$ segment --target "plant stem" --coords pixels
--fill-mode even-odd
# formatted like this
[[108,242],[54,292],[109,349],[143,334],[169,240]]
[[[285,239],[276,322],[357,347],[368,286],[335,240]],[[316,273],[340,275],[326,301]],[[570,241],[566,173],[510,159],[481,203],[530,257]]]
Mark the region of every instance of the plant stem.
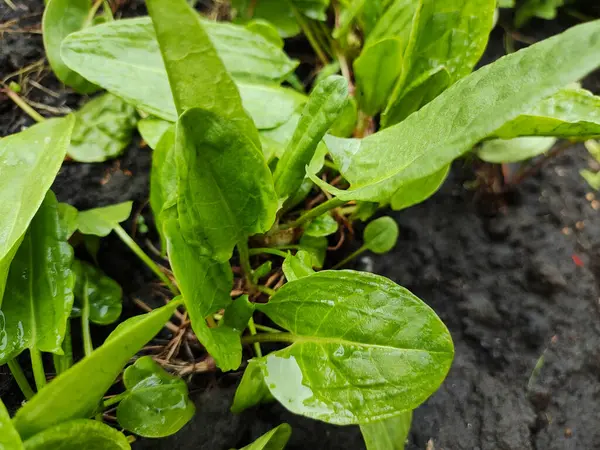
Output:
[[271,333],[280,333],[283,331],[274,328],[258,324],[255,324],[256,329],[264,332]]
[[321,62],[326,66],[329,62],[329,61],[318,41],[314,35],[309,24],[298,10],[292,5],[292,9],[294,13],[296,19],[302,30],[306,36],[311,46],[314,50]]
[[129,395],[128,391],[125,391],[121,393],[107,399],[102,403],[102,407],[105,409],[117,403],[118,403],[126,397]]
[[[249,332],[250,330],[251,335],[255,335],[258,333],[257,332],[253,318],[254,317],[250,317],[248,324]],[[255,342],[253,345],[254,347],[255,353],[257,357],[262,357],[262,351],[259,342]]]
[[252,279],[252,270],[250,262],[250,256],[247,241],[241,239],[237,245],[239,255],[240,263],[246,279],[251,286],[255,285]]
[[83,304],[81,312],[81,320],[82,332],[83,344],[84,352],[85,356],[89,356],[93,351],[93,346],[90,329],[89,318],[90,309],[88,293],[88,281],[86,276],[84,280],[83,293]]
[[241,339],[242,344],[252,344],[256,342],[282,342],[293,343],[299,338],[291,333],[285,332],[281,332],[279,333],[265,333],[253,335],[245,336]]
[[35,394],[24,373],[22,369],[19,364],[16,359],[8,360],[7,364],[12,375],[26,399],[28,400],[32,398]]
[[32,348],[30,351],[31,362],[34,375],[35,384],[38,392],[45,386],[47,381],[46,378],[43,363],[41,351],[36,348]]
[[249,255],[251,256],[261,254],[270,254],[284,258],[288,257],[287,256],[287,253],[277,249],[278,248],[251,248],[253,249],[249,249]]
[[53,360],[55,369],[58,376],[72,366],[73,359],[72,352],[72,346],[71,331],[70,320],[67,320],[65,332],[65,335],[62,346],[63,351],[64,355],[53,355]]
[[280,229],[296,228],[302,225],[306,222],[310,220],[323,214],[328,211],[336,208],[345,204],[347,202],[336,198],[338,197],[334,197],[321,204],[311,210],[307,211],[294,221],[287,224],[282,225]]
[[174,295],[179,295],[179,291],[169,278],[158,266],[139,246],[118,223],[114,229],[114,230],[123,242],[147,265],[169,289]]
[[87,16],[82,27],[83,28],[87,28],[92,22],[100,6],[103,4],[104,0],[96,0],[89,12]]
[[361,254],[367,250],[367,247],[363,245],[363,246],[345,258],[337,264],[331,268],[334,270],[338,269],[346,264],[350,261],[354,259]]
[[28,104],[15,92],[10,89],[3,89],[4,93],[20,108],[34,120],[39,123],[47,120],[43,116],[36,111]]
[[276,292],[276,291],[266,286],[261,285],[257,285],[256,288],[259,291],[269,295],[269,296],[273,296]]

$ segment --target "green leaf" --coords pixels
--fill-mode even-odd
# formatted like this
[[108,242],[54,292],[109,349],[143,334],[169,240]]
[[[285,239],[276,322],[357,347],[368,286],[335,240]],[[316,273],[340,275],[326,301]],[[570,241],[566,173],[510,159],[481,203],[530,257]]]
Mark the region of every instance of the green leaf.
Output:
[[391,37],[383,39],[365,47],[353,64],[356,81],[356,98],[361,109],[368,115],[372,116],[383,110],[387,103],[396,82],[402,70],[402,56],[405,45],[397,38]]
[[99,421],[86,419],[80,419],[58,424],[42,431],[31,438],[25,441],[24,450],[44,450],[48,449],[65,450],[78,450],[82,449],[91,450],[130,450],[131,448],[127,438],[119,431]]
[[600,172],[595,173],[591,171],[586,169],[582,169],[579,173],[590,186],[591,187],[595,190],[599,190],[600,188]]
[[218,261],[225,261],[231,258],[234,245],[251,235],[268,231],[273,224],[278,206],[271,173],[261,152],[245,134],[232,122],[211,112],[198,109],[189,109],[181,116],[177,124],[175,143],[175,155],[178,185],[177,209],[182,233],[187,241],[204,249]]
[[19,410],[13,420],[15,427],[21,436],[26,439],[50,427],[73,419],[90,417],[94,414],[102,397],[111,386],[129,360],[160,331],[176,309],[182,303],[172,300],[169,304],[150,313],[134,317],[122,322],[108,338],[102,346],[98,347],[95,351],[55,378],[43,388]]
[[502,139],[495,139],[483,142],[480,149],[477,152],[477,156],[484,161],[495,163],[508,163],[521,161],[529,159],[544,153],[552,148],[556,141],[555,137],[522,137],[518,138],[504,140]]
[[285,336],[292,345],[259,359],[265,382],[274,397],[291,412],[339,425],[370,423],[392,417],[405,410],[414,409],[437,389],[449,370],[454,352],[450,334],[442,322],[430,308],[407,290],[378,275],[345,270],[341,271],[324,271],[287,283],[274,294],[268,303],[256,306],[276,323],[291,332]]
[[518,7],[515,16],[515,27],[519,28],[525,25],[532,17],[537,17],[548,20],[551,20],[555,18],[559,7],[564,5],[564,0],[525,0],[525,2]]
[[412,420],[412,411],[405,411],[398,415],[384,420],[360,425],[360,429],[366,444],[367,450],[404,450],[405,446],[405,442],[409,434]]
[[288,254],[283,263],[282,268],[287,281],[293,281],[315,273],[313,269],[312,270],[313,262],[312,255],[304,250],[299,250],[296,255]]
[[73,286],[74,282],[71,266],[73,259],[73,250],[67,242],[66,232],[58,216],[58,203],[53,193],[49,191],[33,220],[11,264],[6,284],[5,299],[0,314],[0,365],[19,355],[24,349],[32,349],[62,355],[62,342],[73,302]]
[[595,96],[587,90],[566,88],[543,100],[530,110],[505,124],[493,133],[492,137],[507,139],[523,136],[551,136],[582,140],[600,137],[600,97]]
[[348,137],[352,135],[356,126],[358,118],[358,108],[357,103],[354,97],[348,97],[348,98],[338,117],[331,126],[329,130],[329,134],[340,137]]
[[166,210],[176,205],[177,199],[177,172],[175,160],[175,126],[171,125],[163,134],[154,150],[152,161],[150,180],[150,203],[154,216],[155,224],[161,238],[161,244],[162,252],[166,254],[166,241],[164,227]]
[[434,194],[440,188],[447,176],[451,165],[447,165],[437,172],[427,176],[408,183],[395,192],[391,198],[391,205],[392,209],[398,211],[422,202]]
[[68,35],[90,25],[87,21],[92,5],[92,0],[52,0],[47,3],[42,20],[43,41],[47,58],[54,73],[59,80],[83,94],[88,94],[98,90],[96,86],[72,70],[66,65],[61,56],[61,44]]
[[10,416],[2,400],[0,398],[0,450],[23,450],[24,448],[20,437],[13,425],[11,421]]
[[66,118],[52,119],[33,126],[22,132],[0,139],[0,176],[4,187],[0,193],[0,306],[10,263],[29,224],[45,197],[62,163],[68,147],[74,119],[71,115]]
[[[62,48],[64,61],[74,70],[111,92],[144,111],[155,116],[172,122],[176,121],[178,117],[165,68],[150,18],[120,20],[81,31],[70,35],[64,42]],[[274,128],[285,122],[291,113],[291,105],[305,102],[305,97],[291,89],[246,81],[267,72],[263,67],[257,74],[237,73],[236,68],[248,66],[240,64],[242,59],[249,58],[254,62],[259,56],[253,47],[244,46],[243,42],[238,42],[235,46],[239,53],[228,53],[232,57],[223,61],[227,69],[236,79],[236,84],[241,94],[243,107],[248,111],[259,128]],[[210,35],[213,28],[222,25],[203,22],[218,53],[220,45],[216,40],[216,35]],[[196,95],[206,96],[206,86],[201,86]],[[271,103],[281,109],[263,107]]]
[[236,391],[231,409],[232,413],[240,413],[246,409],[258,404],[273,401],[274,399],[264,381],[264,377],[256,359],[252,359],[248,361],[248,365],[244,372],[242,379]]
[[75,113],[76,121],[69,148],[68,154],[73,160],[81,162],[100,162],[120,156],[129,144],[137,121],[137,115],[134,107],[112,94],[106,93],[91,100]]
[[[415,110],[420,108],[422,104],[413,105],[413,111],[405,109],[403,98],[404,94],[412,90],[414,85],[445,68],[450,77],[449,85],[471,72],[485,50],[489,34],[493,26],[493,17],[496,6],[496,0],[450,0],[442,2],[434,0],[420,0],[416,12],[404,57],[403,71],[382,117],[383,126],[388,126],[398,122]],[[426,83],[420,89],[429,87]],[[420,98],[425,94],[419,94]]]
[[[406,45],[410,36],[411,26],[419,0],[396,0],[392,1],[378,0],[370,0],[365,3],[365,13],[375,19],[376,23],[372,30],[367,32],[368,36],[364,46],[371,45],[385,38],[396,37]],[[383,3],[387,3],[390,6],[386,9]],[[373,19],[365,19],[370,21]]]
[[255,281],[256,282],[270,273],[272,269],[272,261],[267,261],[263,263],[260,266],[252,271],[252,276]]
[[291,427],[288,424],[284,423],[266,433],[250,444],[239,450],[283,450],[285,447],[291,435],[292,431]]
[[95,208],[79,212],[78,217],[78,229],[82,234],[94,235],[102,237],[106,236],[120,223],[126,220],[130,216],[133,202],[129,201],[104,207]]
[[307,235],[316,237],[327,236],[332,234],[336,232],[338,228],[338,223],[328,212],[322,215],[317,217],[311,221],[305,229],[304,232]]
[[315,237],[304,234],[299,241],[299,245],[302,250],[304,250],[310,254],[312,258],[312,262],[311,266],[319,269],[323,267],[324,262],[328,245],[327,237]]
[[374,220],[367,225],[364,232],[364,246],[373,252],[379,254],[385,253],[391,250],[396,244],[399,232],[397,223],[391,217],[385,216]]
[[330,140],[326,139],[327,146],[342,174],[352,184],[348,191],[337,190],[311,174],[314,182],[343,200],[385,201],[400,188],[407,183],[437,172],[509,121],[530,110],[542,100],[569,83],[584,76],[600,64],[600,20],[573,27],[565,32],[502,58],[480,69],[452,86],[431,102],[399,124],[361,140],[341,140],[341,145],[332,146]]
[[267,40],[277,46],[278,48],[283,49],[284,45],[284,41],[279,34],[277,28],[269,22],[265,20],[258,18],[260,19],[254,19],[247,23],[246,26],[247,29],[262,36]]
[[262,19],[274,25],[281,37],[285,38],[294,36],[300,33],[301,30],[292,9],[287,1],[275,0],[258,0],[251,5],[249,0],[231,0],[232,9],[232,13],[236,21],[244,23],[252,18],[257,19]]
[[310,95],[309,99],[304,109],[291,141],[277,165],[274,175],[275,188],[280,198],[285,199],[293,195],[299,188],[306,174],[306,167],[312,159],[318,144],[338,116],[345,103],[348,96],[348,85],[346,79],[340,76],[333,75],[319,83]]
[[66,231],[67,240],[72,236],[77,229],[77,224],[78,210],[70,204],[64,203],[58,203],[58,214],[61,221],[62,225]]
[[138,131],[143,139],[148,145],[148,146],[154,150],[157,146],[164,133],[172,126],[172,123],[152,116],[140,120],[137,125]]
[[90,310],[89,313],[89,320],[95,324],[106,325],[113,323],[120,317],[122,310],[122,290],[118,283],[104,274],[101,270],[85,262],[79,260],[75,260],[72,268],[75,275],[75,287],[74,292],[78,309],[83,302],[84,295],[87,295]]
[[152,438],[165,437],[176,433],[192,418],[195,412],[195,407],[188,397],[188,389],[185,381],[168,373],[148,356],[143,356],[125,370],[123,377],[123,382],[127,390],[126,395],[117,408],[117,419],[120,425],[127,430],[140,436]]
[[219,323],[219,327],[229,327],[237,331],[239,335],[246,329],[249,321],[251,319],[255,309],[254,303],[250,302],[247,295],[242,295],[229,304],[225,310],[222,319]]

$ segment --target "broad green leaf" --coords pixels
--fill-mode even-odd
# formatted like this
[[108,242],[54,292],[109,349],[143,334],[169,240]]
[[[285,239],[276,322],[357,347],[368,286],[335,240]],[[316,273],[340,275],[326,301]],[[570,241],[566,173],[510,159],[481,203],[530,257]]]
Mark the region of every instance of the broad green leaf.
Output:
[[328,245],[327,237],[315,237],[304,234],[301,238],[299,242],[300,249],[305,251],[309,253],[312,257],[312,266],[319,269],[323,267],[324,262]]
[[383,110],[387,103],[396,82],[402,70],[402,56],[405,45],[397,38],[391,37],[383,39],[365,47],[353,64],[356,81],[356,98],[361,109],[368,115],[374,115]]
[[[69,36],[64,42],[62,48],[64,60],[74,70],[133,105],[157,117],[173,122],[177,120],[177,114],[165,67],[150,19],[146,18],[121,20],[87,29]],[[262,70],[257,74],[236,73],[236,68],[247,67],[239,62],[244,58],[250,58],[255,61],[259,55],[251,48],[245,47],[241,41],[235,45],[239,52],[224,61],[225,67],[235,77],[244,108],[248,111],[259,128],[274,128],[285,122],[292,112],[292,105],[305,101],[304,97],[291,89],[245,81],[266,72]],[[221,25],[203,21],[209,36],[212,29]],[[216,34],[212,34],[211,39],[218,51],[221,44],[216,41]],[[202,86],[196,95],[206,95],[206,86]],[[264,109],[267,104],[277,105],[281,110],[271,107]],[[226,54],[220,54],[222,59]]]
[[437,172],[509,121],[528,111],[567,84],[581,78],[600,65],[600,20],[572,27],[565,32],[502,58],[482,68],[453,85],[416,113],[411,115],[399,124],[361,140],[342,140],[341,145],[332,146],[327,138],[328,148],[341,172],[352,185],[348,191],[337,190],[311,174],[313,181],[343,200],[385,201],[401,187],[407,183]]
[[100,162],[120,156],[129,144],[137,121],[137,114],[134,107],[112,94],[106,93],[91,100],[75,113],[76,119],[68,154],[73,160],[81,162]]
[[412,420],[412,411],[405,411],[398,415],[384,420],[360,425],[360,429],[366,445],[367,450],[404,450],[405,446],[405,442],[409,434]]
[[23,444],[19,435],[12,423],[8,411],[0,398],[0,450],[24,450]]
[[600,137],[600,97],[595,96],[587,90],[566,88],[559,91],[542,101],[530,110],[505,124],[493,133],[492,137],[507,139],[523,136],[551,136],[582,140]]
[[288,254],[282,265],[282,269],[287,280],[287,281],[291,281],[308,276],[314,273],[314,270],[312,269],[313,263],[312,255],[304,250],[299,250],[296,255]]
[[579,173],[590,186],[591,187],[595,190],[599,190],[600,188],[600,172],[596,172],[596,173],[586,169],[582,169]]
[[119,404],[117,408],[117,420],[123,428],[140,436],[154,438],[165,437],[176,433],[191,419],[195,412],[195,407],[188,397],[188,389],[184,380],[168,373],[149,356],[143,356],[124,371],[123,382],[127,390],[126,396]]
[[291,141],[277,165],[275,172],[273,176],[277,193],[281,199],[285,199],[291,196],[297,191],[306,175],[306,167],[312,159],[318,144],[338,116],[345,103],[348,96],[348,83],[342,76],[333,75],[319,83],[310,95],[309,99],[304,109]]
[[292,430],[289,424],[284,423],[266,433],[250,444],[239,450],[283,450],[285,447],[291,435]]
[[269,390],[264,381],[264,377],[260,368],[255,359],[248,360],[248,365],[245,370],[240,383],[236,391],[231,409],[232,413],[239,413],[247,409],[260,403],[273,401],[273,398]]
[[305,229],[304,233],[310,236],[318,237],[331,235],[337,231],[338,227],[338,223],[328,212],[322,215],[317,217],[310,222]]
[[89,320],[95,324],[106,325],[113,323],[120,317],[122,310],[122,290],[118,283],[106,275],[99,269],[83,261],[75,260],[72,268],[75,275],[75,287],[74,291],[77,309],[83,302],[84,295],[87,299],[89,306]]
[[420,179],[415,180],[405,185],[395,192],[390,201],[392,209],[398,211],[422,202],[434,194],[438,190],[445,180],[450,169],[450,165],[448,165],[437,172]]
[[59,80],[83,94],[88,94],[98,90],[96,86],[68,67],[61,57],[61,43],[68,35],[90,25],[88,18],[92,5],[92,0],[52,0],[47,3],[42,20],[43,41],[47,58],[54,73]]
[[257,309],[265,313],[278,325],[290,331],[285,340],[293,344],[259,359],[265,382],[274,397],[291,412],[339,425],[369,423],[395,416],[403,411],[415,408],[438,388],[450,368],[454,351],[450,334],[442,322],[430,308],[407,290],[378,275],[345,270],[341,271],[324,271],[287,283],[274,294],[268,303],[257,305]]
[[71,237],[77,229],[77,224],[78,210],[70,204],[64,203],[58,203],[58,214],[63,226],[65,229],[67,238]]
[[131,448],[127,437],[117,430],[97,420],[79,419],[58,424],[42,431],[34,436],[26,440],[24,444],[24,450],[45,450],[49,449],[58,450],[130,450]]
[[15,427],[24,440],[50,427],[74,419],[91,417],[96,410],[102,398],[131,358],[159,332],[170,318],[177,306],[182,304],[178,301],[171,301],[169,304],[150,313],[128,319],[120,324],[104,343],[92,353],[55,378],[41,390],[19,410],[13,420]]
[[186,111],[180,118],[177,124],[175,142],[175,154],[178,188],[177,209],[182,233],[187,241],[206,250],[218,261],[225,261],[231,258],[234,245],[251,235],[268,231],[274,222],[278,204],[273,184],[273,178],[261,152],[248,137],[233,122],[211,112],[195,108]]
[[120,223],[126,220],[130,216],[133,202],[128,201],[121,203],[103,207],[95,208],[79,212],[77,220],[78,222],[78,229],[82,234],[94,235],[102,237],[106,236]]
[[525,0],[517,9],[515,16],[515,26],[519,28],[525,25],[531,18],[536,17],[548,20],[551,20],[555,18],[559,7],[564,5],[564,0]]
[[[398,122],[412,112],[404,110],[403,95],[414,89],[412,84],[419,80],[425,79],[443,68],[448,72],[451,84],[470,73],[482,55],[487,43],[489,34],[493,26],[493,17],[496,6],[496,0],[450,0],[442,2],[434,0],[420,0],[416,12],[405,53],[401,76],[396,85],[382,119],[383,126],[388,126]],[[426,82],[420,89],[429,87]],[[415,111],[423,105],[415,105]]]
[[172,125],[172,123],[152,116],[140,120],[137,125],[138,130],[141,136],[151,149],[155,150],[160,140],[164,134]]
[[548,151],[556,143],[556,138],[552,137],[537,137],[523,137],[511,139],[495,139],[483,142],[480,149],[477,152],[477,156],[482,160],[493,163],[506,163],[522,161],[532,158]]
[[369,223],[366,227],[364,233],[364,246],[375,253],[382,254],[391,250],[396,244],[399,232],[397,223],[390,217],[384,216]]
[[[376,19],[375,25],[371,31],[367,31],[368,37],[365,43],[365,46],[371,45],[385,38],[396,37],[406,45],[410,36],[411,28],[411,24],[417,8],[418,0],[394,0],[390,1],[380,0],[370,0],[365,3],[364,13]],[[368,18],[364,19],[368,22],[372,20]]]
[[174,206],[177,200],[177,173],[175,161],[175,125],[171,125],[163,134],[154,150],[152,161],[150,180],[150,203],[154,216],[155,224],[161,238],[161,244],[162,252],[166,254],[166,241],[164,227],[165,215],[165,211]]
[[24,349],[31,349],[58,354],[62,354],[62,342],[73,302],[73,286],[74,282],[71,266],[73,259],[73,250],[67,242],[66,230],[58,216],[58,203],[54,194],[49,190],[33,220],[11,264],[6,284],[5,297],[0,314],[0,365],[19,355]]
[[22,132],[0,139],[0,178],[4,186],[0,194],[0,306],[10,263],[29,224],[45,197],[65,157],[73,126],[74,117],[68,116],[67,118],[51,119],[33,126]]

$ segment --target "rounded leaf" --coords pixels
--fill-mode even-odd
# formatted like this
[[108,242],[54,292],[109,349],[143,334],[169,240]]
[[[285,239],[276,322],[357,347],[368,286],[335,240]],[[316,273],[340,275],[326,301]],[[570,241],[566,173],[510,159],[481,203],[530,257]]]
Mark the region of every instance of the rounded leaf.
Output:
[[385,253],[391,250],[395,245],[397,241],[399,232],[397,223],[391,218],[386,216],[377,219],[371,222],[366,226],[364,234],[364,245],[370,250],[379,254]]

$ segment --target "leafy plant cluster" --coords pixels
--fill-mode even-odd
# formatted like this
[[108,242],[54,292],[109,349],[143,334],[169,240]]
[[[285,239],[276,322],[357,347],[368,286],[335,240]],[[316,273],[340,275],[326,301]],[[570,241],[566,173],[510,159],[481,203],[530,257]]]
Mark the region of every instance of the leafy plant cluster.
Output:
[[[196,340],[207,354],[196,366],[230,372],[245,367],[231,410],[236,413],[262,402],[277,401],[294,413],[338,425],[359,424],[368,449],[403,449],[414,409],[437,390],[450,368],[454,352],[450,334],[436,314],[414,294],[382,276],[350,270],[323,270],[327,251],[337,235],[340,244],[355,220],[368,221],[381,206],[400,210],[425,200],[440,187],[453,161],[474,149],[482,159],[507,161],[505,143],[519,140],[588,139],[600,136],[598,98],[572,84],[600,65],[600,21],[587,23],[500,59],[472,73],[485,48],[496,12],[496,0],[436,0],[278,1],[233,2],[236,23],[215,22],[202,17],[183,0],[147,0],[149,17],[115,20],[102,1],[49,0],[43,19],[44,42],[51,67],[59,79],[82,94],[106,89],[73,115],[47,120],[0,140],[0,336],[0,363],[8,365],[27,400],[12,419],[0,402],[0,449],[83,448],[129,448],[134,435],[155,438],[177,433],[196,412],[184,381],[147,356],[135,357],[164,327],[181,338]],[[119,224],[131,215],[131,202],[83,211],[58,201],[49,189],[67,154],[77,161],[101,161],[121,154],[136,127],[153,151],[150,202],[169,272],[153,262]],[[121,315],[121,288],[94,265],[74,258],[73,245],[83,244],[94,257],[99,238],[115,232],[173,293],[165,306],[121,322],[101,346],[94,348],[89,324],[114,324]],[[293,73],[298,64],[283,51],[283,38],[304,32],[323,66],[308,96]],[[338,266],[367,250],[382,254],[395,246],[399,228],[390,217],[381,217],[366,224],[363,246]],[[283,449],[292,430],[284,423],[245,448]],[[74,363],[70,325],[73,318],[81,321],[84,358]],[[28,350],[36,387],[35,393],[16,358]],[[48,382],[42,353],[52,354],[54,377]],[[107,411],[113,412],[121,432],[103,422]],[[123,389],[113,396],[113,385],[121,373]],[[271,353],[263,354],[263,343],[279,343]],[[328,27],[327,11],[334,14],[335,28]],[[519,159],[528,151],[523,145],[516,153]],[[173,325],[172,316],[191,327]]]

